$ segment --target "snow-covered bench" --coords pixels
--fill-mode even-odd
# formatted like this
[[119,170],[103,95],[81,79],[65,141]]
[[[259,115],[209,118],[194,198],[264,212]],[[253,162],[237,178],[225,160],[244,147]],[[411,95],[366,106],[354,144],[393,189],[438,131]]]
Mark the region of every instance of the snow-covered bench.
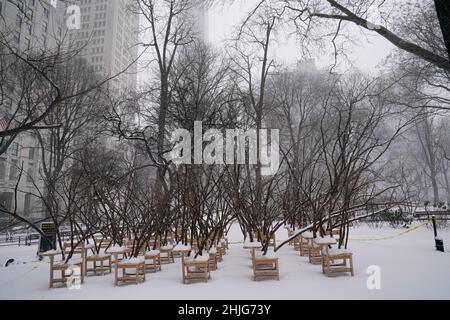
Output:
[[229,250],[229,244],[228,237],[227,239],[226,237],[222,239],[221,242],[221,243],[225,250]]
[[67,242],[63,243],[63,249],[65,256],[71,255],[70,259],[69,259],[68,263],[73,266],[79,267],[81,271],[81,283],[84,283],[85,270],[86,260],[87,251],[91,249],[96,248],[92,245],[88,245],[83,242],[77,243],[75,239],[74,242]]
[[223,260],[223,255],[225,254],[225,250],[223,246],[219,243],[218,245],[217,243],[216,250],[216,258],[218,262],[222,262]]
[[110,254],[114,257],[113,265],[120,261],[127,258],[131,253],[131,251],[125,246],[113,245],[105,250],[105,253]]
[[[291,238],[294,234],[294,230],[287,226],[285,226],[285,230],[286,229],[288,234],[288,238]],[[288,245],[296,247],[295,246],[295,242],[296,238],[290,240],[289,241]]]
[[211,271],[217,270],[218,266],[217,255],[218,251],[217,251],[216,247],[212,247],[208,252],[209,256],[209,267]]
[[159,249],[160,251],[160,258],[161,264],[169,264],[174,263],[174,261],[173,250],[174,246],[170,244],[168,245],[163,246]]
[[[323,262],[322,263],[322,271],[326,276],[330,276],[334,274],[343,273],[349,273],[354,277],[353,258],[353,253],[346,249],[338,249],[336,248],[330,249],[326,246],[322,251]],[[340,260],[341,262],[335,263]]]
[[[93,272],[96,275],[99,271],[103,276],[106,272],[111,274],[112,270],[112,259],[111,254],[101,253],[97,253],[93,255],[87,255],[85,259],[85,273],[87,276],[89,272]],[[92,263],[92,268],[89,267],[89,263]]]
[[321,246],[317,245],[314,241],[314,237],[312,232],[304,232],[301,237],[307,241],[308,241],[308,253],[309,261],[311,264],[318,265],[322,264]]
[[158,250],[151,250],[144,253],[145,267],[146,272],[154,272],[161,271],[161,266],[160,251]]
[[[294,249],[297,251],[299,251],[301,256],[308,256],[309,254],[309,243],[308,239],[304,238],[303,235],[300,234],[291,241],[293,241]],[[291,235],[290,237],[291,237],[298,231],[294,230]]]
[[182,269],[183,283],[185,284],[189,283],[193,281],[202,281],[207,282],[210,277],[209,260],[209,254],[204,256],[199,256],[193,259],[191,258],[182,258]]
[[253,263],[253,280],[257,281],[263,279],[274,279],[279,280],[279,265],[278,260],[279,262],[278,256],[272,251],[268,251],[266,255],[263,255],[262,252],[255,252],[252,257]]
[[111,246],[112,244],[112,239],[106,238],[96,238],[95,240],[95,244],[97,248],[101,248],[105,249]]
[[116,263],[115,270],[115,287],[122,283],[133,283],[137,284],[145,281],[145,261],[143,257],[138,257],[140,258],[136,258],[124,259]]
[[[43,257],[49,257],[50,261],[50,269],[49,284],[49,288],[54,288],[56,284],[61,284],[65,285],[67,282],[67,271],[70,267],[71,265],[63,261],[55,261],[55,256],[59,255],[62,253],[60,251],[52,250],[39,254]],[[55,277],[55,272],[59,272],[58,271],[60,272],[60,277],[56,276]]]

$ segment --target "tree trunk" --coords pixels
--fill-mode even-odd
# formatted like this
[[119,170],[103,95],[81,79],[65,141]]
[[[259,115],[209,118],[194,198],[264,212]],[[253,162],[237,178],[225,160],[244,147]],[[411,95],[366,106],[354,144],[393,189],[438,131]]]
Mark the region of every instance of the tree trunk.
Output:
[[440,201],[439,192],[439,188],[437,179],[437,175],[436,170],[432,169],[430,173],[430,178],[432,185],[433,193],[433,197],[434,205],[438,205]]
[[440,24],[446,46],[448,52],[448,56],[450,59],[450,2],[447,0],[435,0],[435,5]]
[[157,170],[157,177],[155,185],[155,188],[157,195],[161,195],[163,190],[164,176],[164,168],[163,155],[165,144],[165,138],[166,120],[169,101],[168,82],[168,76],[165,74],[161,74],[160,102],[160,107],[158,117],[158,125],[157,148],[157,159],[159,163]]
[[443,175],[444,175],[444,179],[446,188],[447,196],[447,205],[450,206],[450,180],[449,178],[448,171],[449,170],[445,171]]

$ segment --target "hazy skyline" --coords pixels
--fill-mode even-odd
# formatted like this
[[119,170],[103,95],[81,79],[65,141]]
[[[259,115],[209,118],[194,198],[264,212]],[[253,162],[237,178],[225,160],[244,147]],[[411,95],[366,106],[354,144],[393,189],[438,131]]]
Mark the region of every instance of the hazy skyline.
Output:
[[[350,46],[348,54],[355,66],[363,71],[370,72],[376,71],[377,66],[395,47],[382,37],[375,34],[376,33],[365,31],[363,34],[358,27],[351,26],[353,33],[357,39],[357,45]],[[244,1],[236,1],[232,5],[214,6],[209,10],[209,39],[214,46],[221,47],[224,45],[224,41],[233,36],[233,28],[241,22],[250,11],[257,1],[253,0],[248,0]],[[303,57],[298,42],[291,38],[286,41],[283,39],[278,43],[274,58],[290,66]],[[318,67],[321,68],[327,67],[333,63],[333,51],[328,54],[314,58]],[[279,34],[277,38],[284,38],[284,34]],[[339,62],[343,62],[344,57],[341,57]]]

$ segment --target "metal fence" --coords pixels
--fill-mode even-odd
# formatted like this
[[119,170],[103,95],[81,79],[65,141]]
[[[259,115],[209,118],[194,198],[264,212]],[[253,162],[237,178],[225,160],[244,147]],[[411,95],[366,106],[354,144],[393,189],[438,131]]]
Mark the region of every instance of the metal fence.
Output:
[[[38,233],[14,233],[8,232],[6,233],[0,234],[0,246],[12,246],[16,245],[20,247],[21,246],[30,246],[34,244],[39,244],[40,234]],[[61,234],[62,241],[69,241],[71,238],[71,231],[63,231],[59,233]]]

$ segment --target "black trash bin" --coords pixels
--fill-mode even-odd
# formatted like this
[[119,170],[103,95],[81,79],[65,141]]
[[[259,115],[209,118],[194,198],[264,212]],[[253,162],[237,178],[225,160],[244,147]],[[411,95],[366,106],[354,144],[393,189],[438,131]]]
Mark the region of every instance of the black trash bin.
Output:
[[444,252],[444,243],[442,238],[438,237],[436,237],[435,240],[436,246],[436,250],[442,252]]

